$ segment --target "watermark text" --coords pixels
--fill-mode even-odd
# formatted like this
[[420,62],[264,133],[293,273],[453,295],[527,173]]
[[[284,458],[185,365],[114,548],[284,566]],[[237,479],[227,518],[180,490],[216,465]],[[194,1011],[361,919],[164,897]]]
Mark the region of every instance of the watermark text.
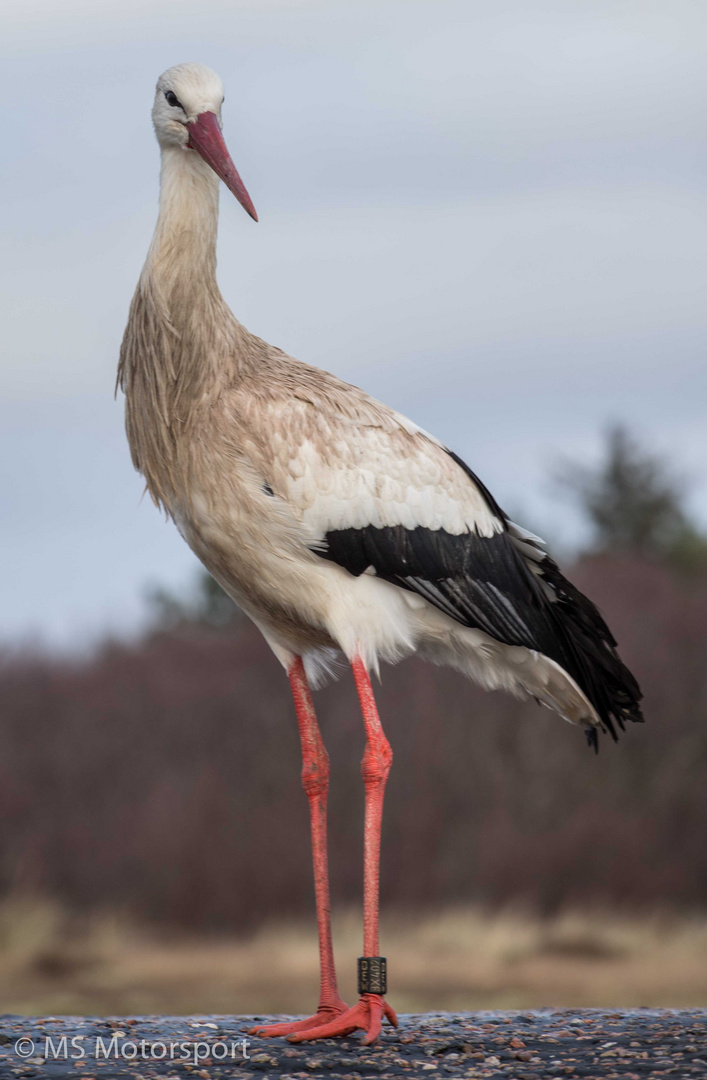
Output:
[[224,1061],[249,1060],[248,1048],[251,1040],[244,1038],[233,1039],[193,1040],[187,1039],[176,1041],[140,1039],[136,1040],[115,1034],[110,1037],[76,1035],[46,1036],[39,1040],[23,1037],[17,1039],[14,1045],[15,1055],[24,1060],[91,1060],[149,1061],[168,1060],[197,1065],[207,1060],[214,1062]]

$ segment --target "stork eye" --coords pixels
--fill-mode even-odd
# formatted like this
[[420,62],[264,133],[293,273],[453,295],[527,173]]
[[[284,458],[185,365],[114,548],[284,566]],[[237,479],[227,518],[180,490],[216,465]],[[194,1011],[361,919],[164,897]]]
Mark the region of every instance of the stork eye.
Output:
[[173,107],[178,107],[183,108],[180,102],[172,90],[165,92],[165,97],[169,105]]

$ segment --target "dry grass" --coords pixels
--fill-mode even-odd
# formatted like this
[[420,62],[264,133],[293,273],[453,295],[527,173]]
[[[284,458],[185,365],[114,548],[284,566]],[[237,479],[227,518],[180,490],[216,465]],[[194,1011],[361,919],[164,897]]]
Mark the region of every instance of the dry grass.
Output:
[[[625,917],[606,913],[572,913],[548,922],[517,912],[487,913],[461,908],[422,918],[387,915],[382,929],[393,988],[391,999],[402,1012],[433,1009],[522,1008],[550,1005],[623,1007],[707,1005],[707,919],[666,915]],[[246,1013],[303,1012],[315,1006],[317,990],[317,959],[314,926],[298,924],[269,925],[247,939],[169,937],[132,926],[119,918],[79,919],[48,903],[15,900],[0,907],[0,1012],[35,1014]],[[354,996],[355,958],[359,952],[360,920],[355,913],[340,912],[335,919],[335,943],[345,996]]]

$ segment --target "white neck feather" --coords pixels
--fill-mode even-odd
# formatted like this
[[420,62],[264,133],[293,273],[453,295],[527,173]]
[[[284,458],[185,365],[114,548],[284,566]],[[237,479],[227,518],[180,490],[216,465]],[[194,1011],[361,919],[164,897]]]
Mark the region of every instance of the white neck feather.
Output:
[[216,244],[218,220],[219,179],[197,154],[177,148],[162,149],[160,204],[156,229],[133,301],[121,351],[117,383],[126,393],[126,422],[134,463],[144,476],[154,500],[169,507],[179,485],[177,475],[185,466],[180,455],[189,453],[190,441],[183,437],[197,409],[203,409],[239,376],[248,354],[242,343],[245,332],[223,300],[216,282]]
[[162,148],[159,216],[145,267],[146,272],[159,278],[161,287],[184,283],[181,279],[187,277],[193,287],[213,288],[215,284],[216,254],[216,243],[218,224],[219,179],[196,152],[186,151],[177,147]]

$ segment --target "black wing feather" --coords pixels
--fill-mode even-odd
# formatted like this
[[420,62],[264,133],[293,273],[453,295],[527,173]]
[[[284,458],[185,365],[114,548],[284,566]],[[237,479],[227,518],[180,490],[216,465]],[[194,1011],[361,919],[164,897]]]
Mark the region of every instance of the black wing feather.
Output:
[[563,576],[554,562],[538,548],[537,575],[521,552],[504,513],[479,480],[456,455],[449,454],[475,484],[503,529],[489,538],[470,531],[459,535],[420,527],[409,529],[401,525],[338,529],[325,534],[326,548],[317,553],[341,566],[357,577],[371,567],[380,578],[417,593],[465,626],[480,629],[501,642],[533,649],[555,661],[575,680],[594,707],[605,729],[616,739],[616,725],[623,729],[626,720],[641,721],[639,685],[617,655],[614,639],[596,607]]

